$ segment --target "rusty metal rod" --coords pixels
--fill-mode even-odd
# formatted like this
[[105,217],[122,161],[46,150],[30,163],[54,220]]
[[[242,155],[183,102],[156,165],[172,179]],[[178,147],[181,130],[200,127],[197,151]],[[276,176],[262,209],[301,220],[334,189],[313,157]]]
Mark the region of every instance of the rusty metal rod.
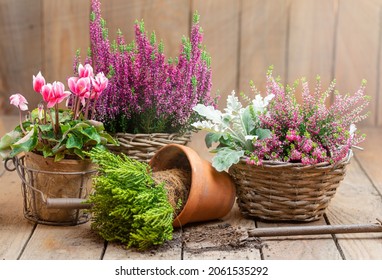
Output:
[[282,236],[305,235],[333,234],[350,233],[363,233],[378,232],[382,232],[382,226],[380,220],[377,219],[379,223],[373,224],[364,224],[342,225],[333,225],[311,226],[294,226],[288,227],[266,228],[259,228],[247,230],[250,237],[261,237]]

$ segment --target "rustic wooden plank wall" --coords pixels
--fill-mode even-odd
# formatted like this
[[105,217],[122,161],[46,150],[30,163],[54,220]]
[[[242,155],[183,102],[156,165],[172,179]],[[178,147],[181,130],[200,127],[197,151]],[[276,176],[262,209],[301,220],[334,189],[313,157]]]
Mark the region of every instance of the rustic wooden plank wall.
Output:
[[[253,80],[260,90],[264,89],[266,71],[269,65],[274,65],[274,73],[281,76],[284,82],[290,83],[303,76],[313,82],[317,74],[321,76],[325,88],[333,78],[337,78],[337,88],[342,92],[355,92],[363,78],[368,80],[367,93],[373,98],[370,108],[371,116],[364,124],[371,126],[382,126],[381,70],[382,10],[382,0],[325,0],[321,1],[309,0],[180,0],[102,0],[102,13],[107,23],[110,37],[114,37],[119,27],[128,41],[133,39],[133,24],[136,19],[143,19],[148,32],[155,30],[157,37],[163,39],[165,46],[165,55],[173,57],[179,53],[181,37],[189,35],[192,13],[197,9],[201,17],[201,25],[204,31],[204,43],[212,57],[213,81],[213,92],[221,92],[221,106],[225,106],[225,97],[233,90],[249,93],[249,81]],[[33,91],[31,85],[32,76],[41,69],[48,80],[65,80],[72,72],[72,62],[76,49],[80,48],[84,54],[89,44],[88,23],[90,7],[90,0],[33,0],[0,0],[0,114],[17,112],[8,105],[8,96],[18,91],[26,95],[32,106],[37,104],[39,97]]]

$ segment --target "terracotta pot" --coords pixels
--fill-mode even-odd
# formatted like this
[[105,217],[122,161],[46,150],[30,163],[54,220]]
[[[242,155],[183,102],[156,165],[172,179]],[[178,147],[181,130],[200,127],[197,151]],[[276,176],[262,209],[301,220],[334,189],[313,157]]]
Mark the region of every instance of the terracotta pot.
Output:
[[216,171],[208,161],[199,157],[199,155],[192,149],[183,145],[173,144],[169,144],[158,151],[154,156],[149,163],[153,170],[153,172],[166,170],[176,168],[181,168],[191,171],[191,186],[189,192],[188,198],[181,211],[175,219],[173,223],[174,227],[179,227],[188,223],[206,221],[221,218],[229,213],[233,206],[236,196],[234,183],[228,173]]
[[89,160],[80,160],[64,159],[55,163],[54,158],[47,158],[32,152],[27,152],[20,163],[18,171],[23,183],[22,186],[24,197],[24,214],[27,219],[43,224],[62,225],[74,225],[88,221],[90,217],[83,208],[87,207],[81,203],[88,198],[88,196],[92,190],[92,176],[95,172],[95,165]]

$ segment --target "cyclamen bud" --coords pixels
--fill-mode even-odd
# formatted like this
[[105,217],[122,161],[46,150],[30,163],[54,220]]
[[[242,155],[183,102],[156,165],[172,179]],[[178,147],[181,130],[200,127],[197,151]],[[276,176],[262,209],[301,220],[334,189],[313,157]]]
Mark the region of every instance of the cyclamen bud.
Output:
[[33,88],[36,92],[41,93],[41,90],[44,85],[45,85],[45,78],[42,76],[41,71],[35,76],[33,74]]
[[41,103],[39,103],[38,106],[38,117],[41,121],[43,119],[44,111],[44,105]]

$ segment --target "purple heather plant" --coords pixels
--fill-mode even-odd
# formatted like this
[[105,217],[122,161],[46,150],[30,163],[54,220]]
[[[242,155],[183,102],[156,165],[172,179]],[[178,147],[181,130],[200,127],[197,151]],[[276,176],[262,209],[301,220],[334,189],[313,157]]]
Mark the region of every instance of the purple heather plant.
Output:
[[[155,32],[149,37],[145,30],[144,21],[135,21],[135,40],[127,45],[124,38],[119,30],[116,41],[110,42],[108,38],[108,31],[105,20],[101,16],[100,0],[92,0],[90,26],[90,34],[91,46],[85,62],[93,65],[94,71],[105,73],[110,81],[108,86],[98,100],[96,106],[98,120],[102,121],[108,131],[113,133],[120,132],[136,133],[181,132],[192,130],[191,124],[199,119],[199,115],[191,109],[199,103],[216,107],[215,99],[210,95],[211,87],[211,75],[210,58],[202,46],[203,35],[199,22],[199,16],[196,12],[194,16],[190,39],[183,36],[180,55],[174,60],[170,59],[166,60],[163,50],[163,42],[157,43]],[[74,62],[76,70],[80,59],[78,54]]]
[[[270,68],[267,77],[266,91],[268,95],[273,93],[274,97],[270,102],[267,113],[259,116],[262,127],[272,130],[272,136],[266,139],[254,141],[254,151],[249,153],[248,164],[262,164],[262,160],[270,160],[288,162],[299,162],[306,165],[324,162],[335,163],[345,158],[351,148],[364,140],[366,135],[356,132],[355,124],[365,119],[369,113],[363,113],[364,109],[368,106],[370,98],[365,95],[366,80],[362,81],[360,88],[352,95],[342,95],[335,89],[336,81],[332,81],[328,89],[322,93],[320,77],[317,77],[314,92],[310,91],[308,82],[302,78],[302,103],[298,103],[295,96],[298,81],[292,86],[283,86],[280,81],[272,76],[272,68]],[[328,107],[327,97],[334,95],[333,103]]]

